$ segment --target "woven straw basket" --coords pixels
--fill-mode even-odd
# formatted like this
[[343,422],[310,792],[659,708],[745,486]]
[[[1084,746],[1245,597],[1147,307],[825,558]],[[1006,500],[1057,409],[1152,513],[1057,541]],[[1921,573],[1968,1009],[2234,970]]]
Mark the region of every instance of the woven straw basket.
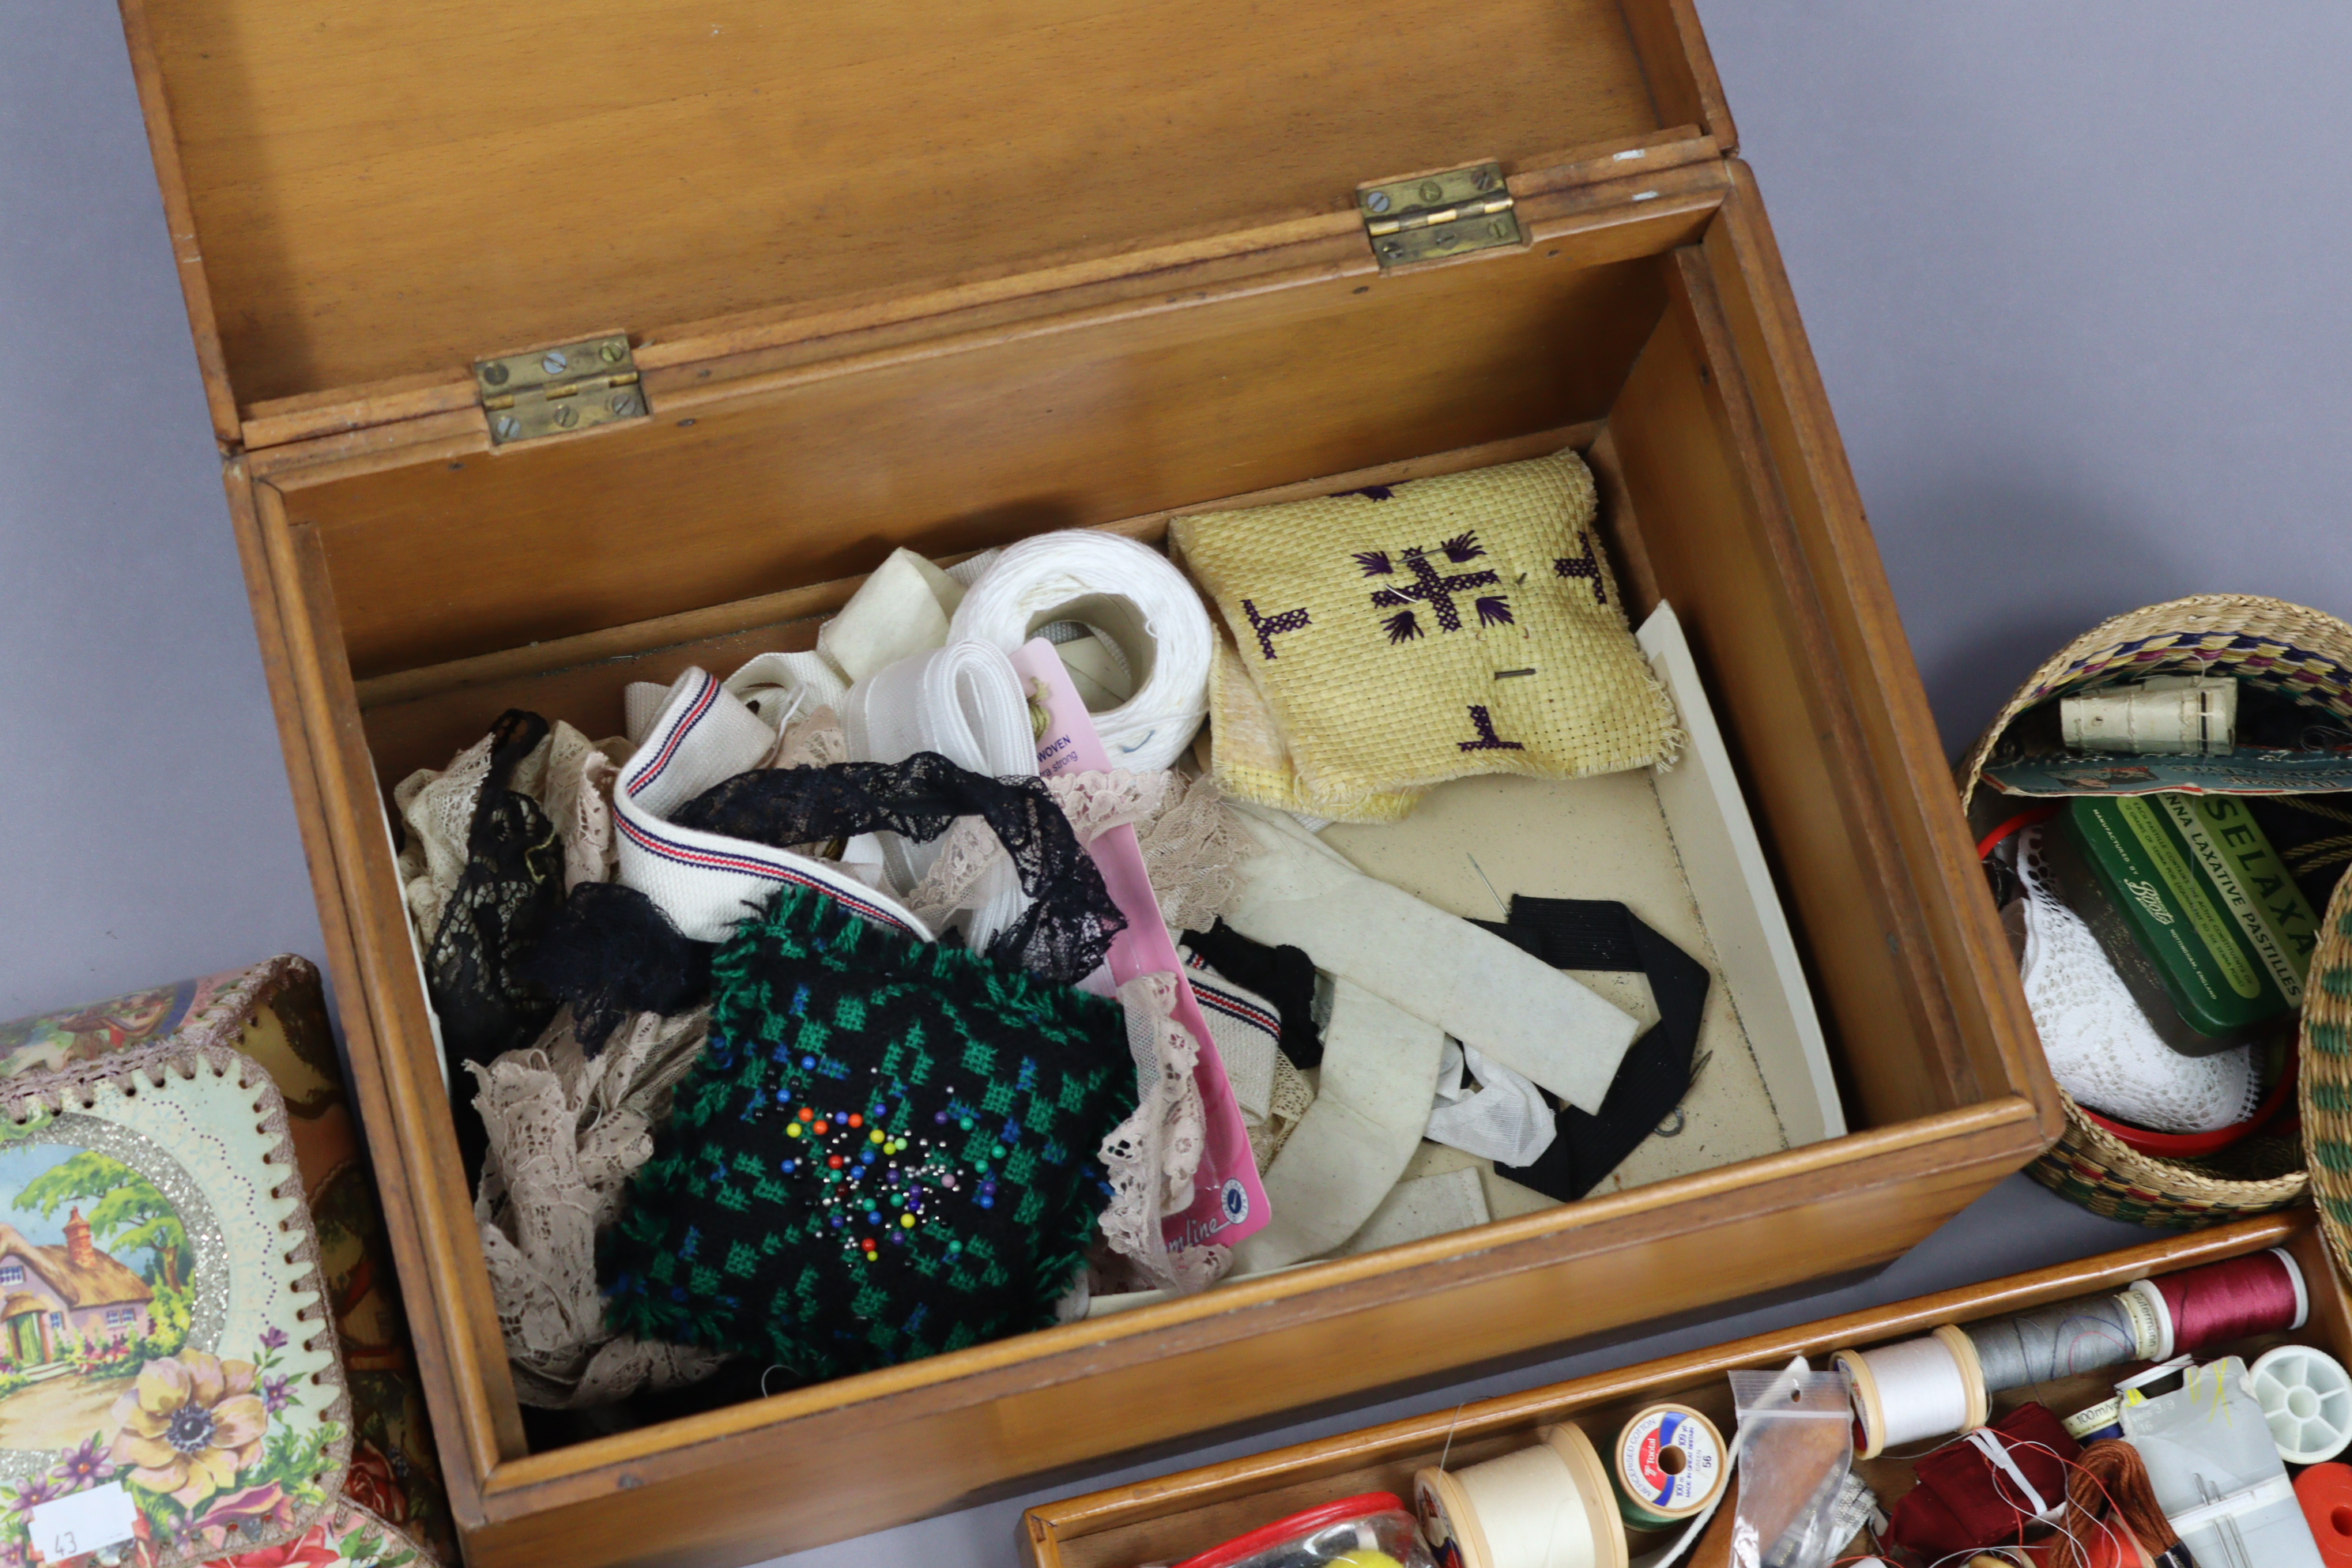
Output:
[[2340,1271],[2352,1278],[2352,874],[2340,879],[2324,919],[2306,987],[2303,1024],[2300,1098],[2312,1190],[2320,1214],[2322,1228]]
[[[2165,672],[2231,675],[2352,720],[2352,626],[2318,611],[2254,595],[2202,595],[2140,609],[2106,621],[2053,656],[2011,699],[1958,769],[1965,805],[1973,799],[1984,765],[2008,726],[2025,710],[2059,695],[2122,679]],[[2161,1228],[2189,1228],[2289,1206],[2312,1187],[2302,1145],[2290,1138],[2257,1135],[2210,1157],[2183,1162],[2139,1152],[2095,1123],[2062,1091],[2069,1126],[2058,1142],[2028,1168],[2033,1176],[2062,1195],[2101,1215]],[[2329,1214],[2326,1229],[2342,1259],[2352,1247],[2352,1064],[2345,1026],[2352,1014],[2352,910],[2346,905],[2347,877],[2333,902],[2313,963],[2301,1045],[2305,1133],[2316,1163],[2335,1162],[2331,1179],[2341,1194],[2342,1215]]]

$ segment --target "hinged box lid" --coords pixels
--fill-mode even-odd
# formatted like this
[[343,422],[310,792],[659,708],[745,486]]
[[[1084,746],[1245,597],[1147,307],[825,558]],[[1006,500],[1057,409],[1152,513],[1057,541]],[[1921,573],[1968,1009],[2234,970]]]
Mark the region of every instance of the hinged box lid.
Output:
[[[453,381],[471,400],[474,364],[618,326],[636,342],[700,323],[705,353],[729,351],[728,329],[748,317],[844,309],[1086,262],[1093,279],[1168,270],[1161,248],[1232,255],[1370,223],[1358,194],[1423,170],[1465,170],[1489,159],[1514,184],[1559,163],[1678,141],[1727,153],[1734,136],[1687,0],[1390,0],[1380,5],[1200,4],[1195,0],[876,0],[852,7],[754,0],[126,0],[126,16],[220,435],[230,445],[257,444],[253,419],[355,389]],[[1402,231],[1418,257],[1451,254],[1443,225]]]

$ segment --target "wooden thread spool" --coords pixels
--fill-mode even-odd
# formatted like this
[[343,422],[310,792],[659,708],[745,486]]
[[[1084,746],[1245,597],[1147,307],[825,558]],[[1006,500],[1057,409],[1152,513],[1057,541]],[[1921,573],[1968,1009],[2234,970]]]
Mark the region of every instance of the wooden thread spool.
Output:
[[1726,1479],[1725,1447],[1719,1433],[1703,1414],[1684,1405],[1662,1404],[1641,1410],[1622,1431],[1613,1452],[1611,1477],[1624,1522],[1634,1529],[1654,1530],[1678,1523],[1704,1510],[1721,1489]]
[[1542,1428],[1538,1445],[1455,1472],[1426,1468],[1415,1476],[1415,1507],[1424,1536],[1443,1568],[1629,1568],[1629,1548],[1606,1467],[1588,1436],[1572,1423]]
[[1845,1350],[1835,1352],[1834,1363],[1850,1380],[1859,1428],[1856,1457],[1872,1459],[1889,1448],[1983,1426],[1990,1420],[1990,1399],[1973,1344],[1956,1324],[1938,1327],[1931,1336],[1867,1352]]

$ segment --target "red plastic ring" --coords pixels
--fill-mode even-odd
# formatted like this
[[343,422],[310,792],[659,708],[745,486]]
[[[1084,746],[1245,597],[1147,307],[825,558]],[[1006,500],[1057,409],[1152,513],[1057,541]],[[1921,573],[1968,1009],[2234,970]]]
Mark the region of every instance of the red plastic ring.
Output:
[[2204,1132],[2186,1134],[2161,1133],[2122,1123],[2084,1107],[2080,1108],[2087,1118],[2134,1150],[2159,1158],[2188,1159],[2219,1152],[2259,1131],[2275,1117],[2292,1096],[2296,1084],[2298,1067],[2291,1052],[2288,1068],[2253,1115],[2240,1123]]
[[1228,1568],[1266,1549],[1297,1537],[1311,1535],[1336,1524],[1373,1513],[1406,1510],[1402,1500],[1391,1492],[1374,1492],[1339,1500],[1283,1518],[1183,1561],[1175,1568]]

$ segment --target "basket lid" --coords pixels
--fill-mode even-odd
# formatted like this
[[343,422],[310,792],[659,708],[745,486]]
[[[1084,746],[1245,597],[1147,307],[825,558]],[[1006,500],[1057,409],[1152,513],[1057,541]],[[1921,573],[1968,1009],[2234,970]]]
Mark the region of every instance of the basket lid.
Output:
[[1312,215],[1352,214],[1358,184],[1494,159],[1508,173],[1677,128],[1733,140],[1689,0],[1390,0],[1386,5],[1199,5],[1196,0],[885,0],[852,6],[747,0],[122,0],[216,410],[394,382],[616,328],[634,333],[783,308],[863,301]]

